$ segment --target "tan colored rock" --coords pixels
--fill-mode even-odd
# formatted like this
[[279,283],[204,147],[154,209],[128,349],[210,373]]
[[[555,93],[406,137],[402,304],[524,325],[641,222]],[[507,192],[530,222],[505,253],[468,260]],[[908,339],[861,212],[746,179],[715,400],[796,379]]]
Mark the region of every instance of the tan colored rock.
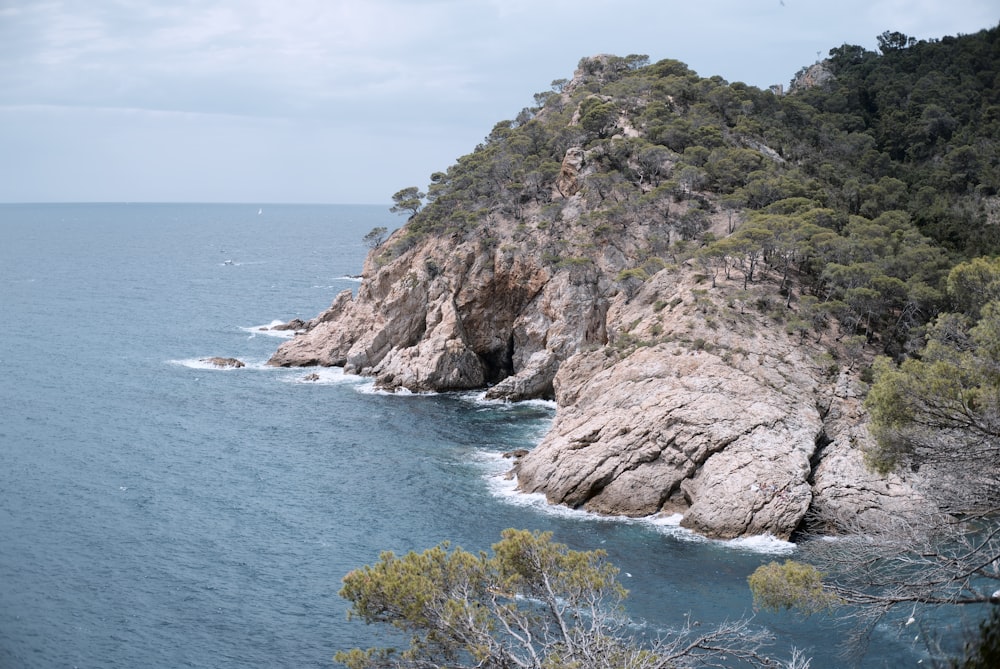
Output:
[[354,342],[355,334],[352,323],[342,323],[338,321],[345,313],[352,300],[352,291],[346,290],[338,294],[329,308],[306,324],[305,332],[282,344],[267,363],[273,366],[288,367],[292,366],[343,365],[346,358],[346,352]]
[[836,533],[845,527],[864,530],[890,526],[898,520],[908,521],[925,518],[934,505],[926,496],[924,479],[914,475],[907,477],[897,473],[881,475],[868,470],[864,464],[864,451],[872,445],[872,437],[867,428],[867,418],[861,404],[864,392],[859,383],[847,374],[840,374],[825,422],[823,439],[812,474],[813,492],[813,513],[816,518],[814,531]]
[[[795,387],[774,388],[705,351],[677,351],[673,345],[664,344],[640,349],[609,367],[603,351],[576,356],[563,365],[557,378],[557,400],[560,406],[554,426],[543,442],[520,462],[517,471],[520,488],[532,492],[544,492],[550,501],[604,514],[637,516],[684,512],[684,525],[710,536],[728,537],[765,533],[787,538],[795,530],[810,504],[809,461],[822,422],[814,406],[803,407]],[[568,386],[572,394],[561,392]]]
[[579,192],[582,187],[580,180],[580,174],[584,163],[585,153],[583,149],[579,147],[571,147],[566,151],[556,183],[556,189],[561,196],[565,197],[569,197]]
[[476,354],[467,343],[467,337],[453,302],[446,298],[432,304],[425,318],[426,331],[417,344],[403,348],[393,347],[372,370],[380,385],[389,389],[404,388],[417,391],[465,389],[483,387],[485,380],[483,365]]
[[743,290],[741,277],[717,276],[714,284],[690,264],[661,270],[647,280],[619,274],[650,248],[649,237],[663,233],[651,224],[631,226],[599,241],[577,229],[583,202],[578,194],[564,201],[561,218],[532,229],[522,220],[494,220],[465,232],[426,236],[404,246],[399,232],[386,242],[386,249],[370,254],[357,296],[346,291],[271,358],[270,365],[339,365],[349,372],[373,376],[380,388],[428,391],[488,387],[488,397],[512,400],[554,396],[559,408],[550,432],[536,448],[519,458],[514,469],[521,490],[544,493],[551,502],[611,515],[683,514],[682,525],[705,535],[724,538],[766,533],[789,539],[813,518],[851,515],[874,524],[887,513],[907,513],[933,505],[916,494],[912,482],[865,473],[859,453],[866,437],[860,387],[849,372],[831,379],[828,347],[786,332],[765,305],[774,288]]
[[[364,272],[365,280],[355,297],[348,290],[339,295],[328,310],[308,323],[308,330],[280,346],[268,363],[275,366],[342,365],[347,372],[374,376],[378,385],[388,389],[406,388],[413,391],[444,390],[481,387],[493,381],[492,397],[514,400],[550,396],[552,381],[560,362],[584,345],[604,342],[606,301],[596,268],[570,268],[554,274],[539,262],[537,255],[514,252],[510,244],[484,253],[477,236],[457,245],[449,239],[430,237],[394,261],[380,265],[370,256]],[[516,228],[508,225],[495,231],[509,240]],[[583,317],[565,318],[572,313]]]
[[[858,449],[842,449],[852,432],[865,433],[857,386],[852,388],[849,375],[828,379],[819,346],[770,326],[762,316],[715,300],[706,308],[705,299],[690,289],[689,275],[662,272],[630,300],[618,298],[609,309],[608,323],[630,324],[630,336],[643,341],[658,329],[663,342],[620,351],[609,348],[574,355],[562,364],[554,382],[558,409],[553,426],[539,446],[518,461],[515,470],[521,490],[544,493],[550,502],[603,514],[635,516],[682,513],[682,525],[709,537],[726,538],[767,533],[787,540],[814,516],[855,513],[862,523],[878,524],[878,513],[905,513],[929,506],[908,483],[864,472]],[[677,305],[654,316],[649,304],[653,295],[669,298],[673,294]],[[728,327],[705,328],[706,318],[691,318],[698,303]],[[626,339],[620,329],[611,338]]]

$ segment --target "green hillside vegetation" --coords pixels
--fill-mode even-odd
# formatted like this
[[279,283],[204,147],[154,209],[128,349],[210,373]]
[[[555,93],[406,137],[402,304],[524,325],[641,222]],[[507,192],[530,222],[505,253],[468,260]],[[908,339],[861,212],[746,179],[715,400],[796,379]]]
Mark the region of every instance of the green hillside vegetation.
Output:
[[[649,255],[700,247],[706,263],[740,268],[752,284],[759,269],[780,275],[782,292],[793,278],[808,298],[794,308],[804,321],[818,323],[831,315],[852,334],[862,334],[896,357],[921,340],[919,327],[950,306],[943,280],[959,261],[1000,252],[1000,28],[969,36],[917,43],[894,32],[881,36],[882,54],[847,45],[831,50],[829,59],[801,72],[817,82],[808,89],[794,82],[790,94],[781,95],[717,77],[701,78],[680,61],[666,60],[651,64],[645,56],[604,56],[581,60],[582,82],[557,81],[513,120],[498,123],[483,143],[444,172],[432,174],[425,208],[418,210],[389,252],[399,253],[429,232],[478,236],[487,245],[490,220],[499,216],[524,222],[524,238],[558,220],[565,202],[558,189],[558,175],[567,149],[578,146],[585,154],[586,174],[581,191],[587,214],[579,221],[596,240],[638,223],[662,225],[663,244],[650,244]],[[734,236],[716,242],[704,236],[710,215],[722,212],[741,225]]]

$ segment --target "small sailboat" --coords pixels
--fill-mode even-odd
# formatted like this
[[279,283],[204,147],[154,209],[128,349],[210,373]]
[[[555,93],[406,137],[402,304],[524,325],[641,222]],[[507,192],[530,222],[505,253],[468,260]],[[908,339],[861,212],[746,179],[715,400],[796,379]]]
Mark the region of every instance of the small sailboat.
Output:
[[259,208],[258,213],[258,215],[262,215],[262,208]]

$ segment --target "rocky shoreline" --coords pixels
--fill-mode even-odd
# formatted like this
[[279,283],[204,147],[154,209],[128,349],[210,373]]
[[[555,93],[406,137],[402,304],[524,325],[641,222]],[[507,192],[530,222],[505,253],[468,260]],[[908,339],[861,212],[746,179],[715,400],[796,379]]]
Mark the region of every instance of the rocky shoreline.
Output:
[[[541,397],[556,399],[557,413],[552,429],[535,449],[519,458],[514,468],[520,490],[544,493],[550,502],[610,515],[683,514],[682,525],[708,537],[729,538],[766,534],[788,540],[803,531],[830,531],[842,520],[857,528],[876,527],[894,517],[925,514],[934,507],[913,477],[875,475],[864,468],[862,453],[870,438],[862,405],[863,385],[851,364],[831,360],[829,347],[800,334],[791,334],[749,302],[754,298],[735,280],[718,279],[712,289],[691,261],[662,269],[637,286],[613,278],[628,251],[611,247],[595,261],[582,266],[546,267],[535,255],[509,250],[520,241],[514,226],[493,230],[503,240],[499,249],[484,251],[473,240],[463,242],[432,236],[390,260],[370,253],[358,295],[343,291],[326,311],[307,322],[293,324],[299,334],[279,347],[268,363],[277,366],[342,366],[347,372],[372,376],[381,388],[426,391],[488,388],[488,396],[513,401]],[[427,258],[435,259],[437,271],[429,272]]]
[[[516,180],[507,171],[515,123],[501,123],[480,152],[484,173],[459,169],[436,175],[439,187],[455,176],[461,182],[439,190],[424,213],[414,204],[410,221],[368,254],[357,293],[342,291],[326,311],[307,322],[288,325],[298,333],[277,350],[268,364],[279,366],[339,366],[349,373],[368,375],[386,390],[443,391],[485,388],[489,398],[516,401],[534,398],[555,399],[558,408],[552,428],[537,447],[517,459],[514,469],[521,491],[543,493],[550,502],[610,515],[683,514],[682,525],[709,537],[728,538],[768,534],[787,540],[805,532],[876,529],[891,520],[925,516],[938,509],[917,473],[877,475],[865,469],[863,454],[872,441],[862,400],[866,390],[860,371],[870,363],[870,352],[833,338],[841,331],[831,314],[818,319],[801,312],[802,297],[786,265],[779,279],[762,267],[715,263],[692,252],[693,239],[722,239],[737,230],[741,214],[709,192],[697,191],[699,171],[685,167],[667,190],[655,185],[673,171],[678,155],[657,146],[628,147],[644,133],[631,115],[592,91],[617,77],[613,57],[589,58],[534,117],[554,136],[591,140],[567,147],[532,195],[504,191]],[[785,162],[778,153],[756,139],[738,154],[760,166]],[[466,189],[472,174],[497,176],[496,188]],[[626,182],[637,191],[628,209],[614,193]],[[670,119],[684,107],[668,95],[661,110]]]

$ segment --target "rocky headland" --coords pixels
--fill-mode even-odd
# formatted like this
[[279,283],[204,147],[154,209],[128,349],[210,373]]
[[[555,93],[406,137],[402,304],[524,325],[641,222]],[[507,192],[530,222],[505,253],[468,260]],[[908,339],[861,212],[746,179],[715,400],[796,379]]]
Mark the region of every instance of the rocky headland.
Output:
[[[345,291],[297,337],[282,344],[269,363],[281,366],[342,366],[350,373],[371,375],[382,388],[439,391],[487,387],[487,396],[515,401],[538,397],[555,398],[558,407],[553,427],[540,444],[515,464],[520,490],[544,493],[551,502],[611,515],[683,514],[683,525],[708,536],[725,538],[767,533],[787,539],[809,522],[848,519],[859,525],[884,523],[886,516],[925,512],[930,506],[914,486],[895,475],[879,476],[864,469],[863,450],[870,439],[861,402],[863,383],[849,364],[839,364],[815,337],[789,333],[761,312],[737,280],[717,280],[715,289],[691,262],[661,269],[635,289],[613,279],[615,271],[590,265],[553,270],[511,251],[454,248],[447,240],[430,238],[381,268],[372,253],[357,297]],[[426,270],[425,258],[440,258],[444,269],[432,278]]]
[[[691,250],[680,222],[700,221],[700,237],[724,238],[738,227],[739,218],[710,192],[685,189],[657,203],[658,215],[600,216],[594,205],[594,175],[609,151],[641,133],[624,113],[615,117],[609,140],[597,147],[570,145],[542,196],[479,216],[476,226],[420,225],[421,213],[368,255],[357,295],[345,290],[322,315],[295,325],[298,335],[281,345],[268,363],[277,366],[341,366],[350,373],[372,376],[381,388],[438,391],[485,388],[489,397],[511,401],[554,397],[558,409],[550,431],[537,447],[517,459],[514,468],[520,490],[544,493],[550,502],[610,515],[682,514],[682,525],[712,538],[768,534],[787,539],[804,530],[825,530],[846,519],[855,527],[878,526],[888,518],[927,513],[934,506],[915,476],[877,475],[864,468],[863,452],[871,440],[862,403],[865,387],[861,373],[872,354],[838,341],[834,323],[817,329],[791,328],[788,320],[799,315],[800,288],[763,264],[749,275],[703,262]],[[565,108],[589,75],[581,71],[560,93]],[[753,151],[763,163],[783,160],[762,143]],[[674,160],[665,153],[656,169],[669,175]],[[581,124],[579,109],[570,116],[569,127]]]

